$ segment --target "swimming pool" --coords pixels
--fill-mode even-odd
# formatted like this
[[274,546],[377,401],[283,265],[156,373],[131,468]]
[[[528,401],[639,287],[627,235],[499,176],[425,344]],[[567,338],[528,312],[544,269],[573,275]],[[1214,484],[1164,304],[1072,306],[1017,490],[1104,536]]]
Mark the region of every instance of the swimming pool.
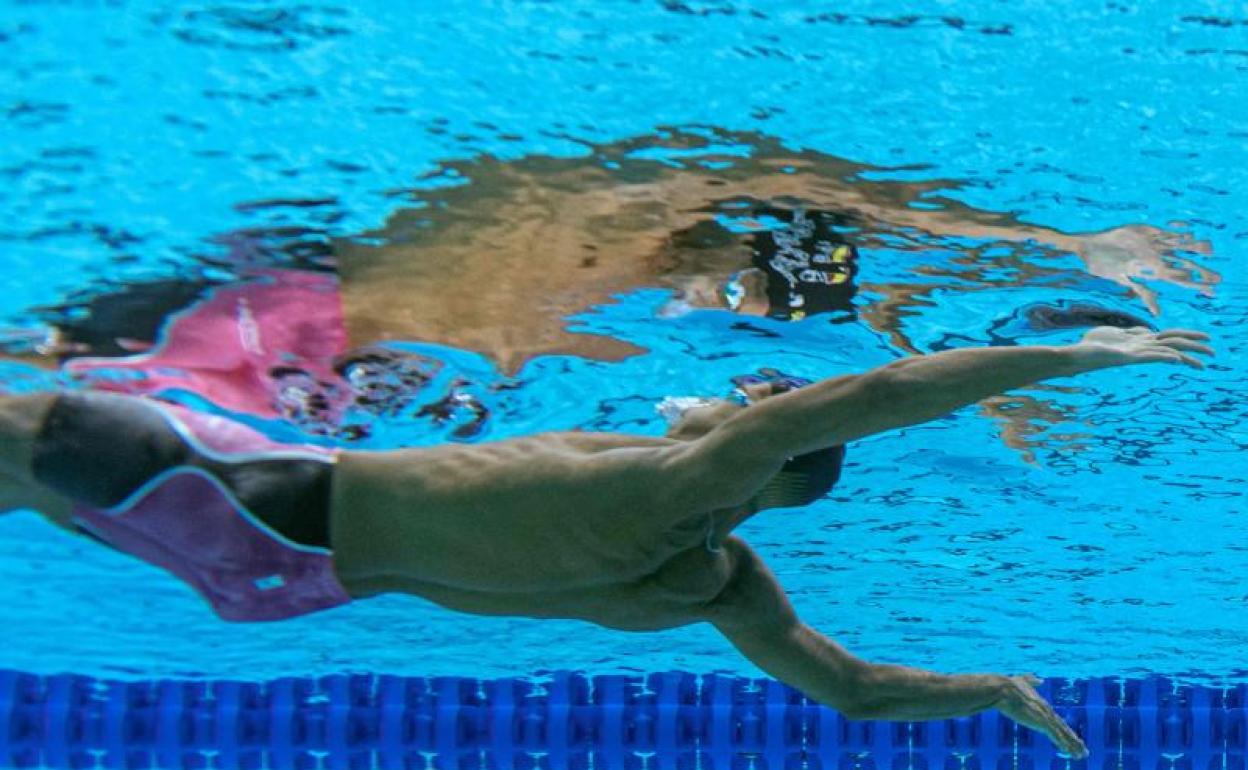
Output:
[[[409,4],[18,3],[0,14],[5,105],[2,316],[14,361],[3,364],[7,387],[32,390],[66,380],[118,387],[160,386],[196,408],[228,412],[276,436],[372,448],[492,439],[565,428],[661,433],[654,405],[666,395],[724,395],[732,377],[767,368],[818,378],[953,346],[1071,340],[1078,332],[1044,320],[1075,305],[1214,333],[1221,358],[1204,373],[1146,369],[1091,375],[1070,388],[1039,390],[856,445],[836,493],[810,508],[758,517],[741,532],[768,558],[805,618],[865,657],[948,670],[1028,671],[1073,678],[1170,676],[1209,685],[1240,681],[1242,525],[1244,274],[1248,18],[1232,4],[914,3],[689,2]],[[706,627],[635,636],[575,623],[457,616],[415,600],[389,596],[275,626],[222,626],[184,587],[159,573],[18,513],[0,519],[0,588],[14,633],[0,668],[43,675],[69,672],[125,680],[184,678],[247,680],[354,673],[499,678],[562,670],[604,675],[675,671],[758,675]],[[152,355],[197,353],[170,332],[176,319],[210,320],[213,299],[242,291],[255,315],[274,305],[273,287],[340,278],[345,346],[387,337],[402,363],[362,372],[368,403],[344,394],[344,380],[306,349],[271,390],[230,389],[182,360],[158,371]],[[792,220],[796,208],[842,213],[859,212],[839,222],[859,242],[853,289],[805,317],[769,318],[706,308],[704,278],[733,274],[752,231]],[[541,215],[599,249],[532,268],[522,225]],[[24,353],[53,326],[63,330],[67,374],[40,368]],[[1133,225],[1189,234],[1193,242],[1167,256],[1161,232],[1138,230],[1092,245],[1071,238]],[[86,356],[140,355],[150,341],[164,344],[130,366]],[[290,287],[300,312],[334,314],[297,293],[317,288]],[[638,243],[661,258],[635,271]],[[789,200],[769,221],[754,203]],[[309,392],[337,407],[309,409]]]

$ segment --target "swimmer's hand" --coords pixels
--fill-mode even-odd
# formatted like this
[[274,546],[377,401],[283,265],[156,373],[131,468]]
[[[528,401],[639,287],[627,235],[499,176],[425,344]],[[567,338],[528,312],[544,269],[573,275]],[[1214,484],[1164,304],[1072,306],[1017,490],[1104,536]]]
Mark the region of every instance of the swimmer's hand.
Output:
[[1076,759],[1086,758],[1090,751],[1072,728],[1063,721],[1035,689],[1043,680],[1033,675],[1007,677],[1003,696],[996,706],[1002,714],[1019,724],[1047,735],[1060,750]]
[[1212,253],[1210,244],[1181,232],[1175,232],[1145,225],[1130,225],[1098,233],[1077,236],[1075,251],[1081,257],[1090,273],[1113,281],[1127,288],[1140,298],[1154,317],[1160,313],[1157,293],[1147,282],[1160,281],[1196,290],[1206,296],[1212,296],[1214,288],[1221,280],[1220,275],[1181,255],[1202,255]]
[[1094,369],[1145,363],[1171,363],[1184,365],[1203,370],[1205,363],[1192,354],[1214,355],[1214,349],[1204,343],[1210,336],[1202,332],[1182,329],[1173,329],[1157,332],[1141,327],[1125,329],[1114,327],[1098,327],[1087,332],[1079,343],[1071,348],[1087,369]]

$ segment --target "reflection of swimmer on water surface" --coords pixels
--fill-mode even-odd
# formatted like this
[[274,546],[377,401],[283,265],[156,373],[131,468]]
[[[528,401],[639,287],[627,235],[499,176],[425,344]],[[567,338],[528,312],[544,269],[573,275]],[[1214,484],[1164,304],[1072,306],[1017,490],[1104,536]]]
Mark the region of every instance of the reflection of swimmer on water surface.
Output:
[[[664,316],[701,307],[725,307],[738,313],[795,321],[819,314],[830,314],[832,323],[856,319],[854,300],[858,293],[859,251],[846,232],[845,218],[832,212],[759,207],[734,226],[749,232],[747,239],[752,255],[750,266],[729,276],[726,281],[707,292],[707,285],[695,286],[665,308]],[[1007,344],[1030,332],[1108,325],[1123,328],[1152,325],[1139,316],[1087,302],[1062,301],[1052,304],[1034,303],[1016,314],[1019,321],[1006,327],[999,323],[987,331],[991,341]],[[918,353],[908,342],[903,348]]]
[[[140,285],[90,299],[89,308],[111,308],[96,326],[92,314],[73,313],[64,333],[77,341],[65,362],[65,371],[87,387],[124,393],[157,395],[174,391],[192,392],[229,412],[285,421],[306,434],[350,441],[366,438],[371,421],[399,416],[429,421],[453,439],[470,439],[481,434],[489,412],[475,392],[482,386],[457,377],[438,378],[443,364],[426,356],[379,345],[345,351],[333,294],[336,284],[332,276],[302,271],[270,270],[260,279],[228,286],[200,287],[200,301],[169,319],[146,317],[140,308],[167,308],[177,298],[198,296],[185,287],[175,287],[163,301],[151,302],[152,288]],[[1126,327],[1147,325],[1140,318],[1087,303],[1031,304],[990,325],[988,337],[999,345],[1052,330],[1100,325]],[[1043,425],[1072,421],[1071,410],[1018,393],[983,401],[984,414],[999,421],[1004,442],[1033,463]],[[853,265],[837,261],[838,246],[825,250],[832,266],[801,289],[806,295],[779,294],[771,316],[803,309],[819,312],[851,311],[852,283],[834,276],[852,276]],[[82,353],[123,353],[135,347],[151,349],[143,355],[83,357]],[[325,330],[326,334],[299,334],[298,328]],[[291,323],[291,307],[298,307],[298,324]],[[762,369],[766,377],[783,377],[782,373]],[[132,341],[123,347],[108,334]],[[156,321],[169,320],[163,334]]]
[[[667,287],[687,306],[729,308],[732,296],[744,296],[737,312],[758,312],[765,292],[782,290],[752,271],[756,243],[802,210],[808,218],[826,217],[858,249],[955,254],[936,263],[915,265],[924,282],[897,279],[860,284],[872,299],[858,306],[859,319],[910,353],[900,320],[939,292],[942,296],[1014,285],[1083,291],[1088,273],[1123,286],[1155,313],[1156,300],[1142,278],[1210,291],[1220,278],[1183,256],[1209,248],[1183,235],[1137,225],[1089,234],[1071,234],[1026,223],[1009,214],[977,210],[942,194],[962,186],[952,180],[900,181],[877,178],[890,172],[809,150],[793,150],[757,133],[675,131],[590,148],[581,158],[525,157],[503,161],[488,156],[444,165],[436,186],[411,191],[415,205],[392,214],[385,226],[361,239],[336,243],[347,329],[352,340],[420,339],[484,354],[509,374],[537,355],[562,353],[612,361],[641,351],[612,338],[567,331],[567,318],[639,287]],[[1074,270],[1060,257],[1076,254],[1087,273]]]
[[[567,313],[609,298],[608,293],[646,285],[669,285],[676,293],[659,313],[669,317],[704,307],[784,320],[824,317],[833,322],[857,319],[885,335],[896,348],[912,354],[925,353],[909,339],[903,321],[941,293],[942,304],[962,293],[1032,285],[1084,291],[1085,277],[1047,259],[1064,251],[1077,254],[1091,273],[1127,287],[1156,313],[1154,292],[1135,279],[1147,276],[1210,293],[1219,276],[1177,255],[1178,250],[1208,250],[1185,236],[1137,226],[1084,235],[1072,235],[1031,225],[933,196],[947,182],[907,183],[866,181],[861,175],[871,169],[811,152],[795,153],[756,137],[736,137],[755,151],[749,158],[703,156],[723,163],[711,171],[693,161],[675,169],[658,161],[619,160],[637,150],[625,145],[602,147],[592,158],[564,161],[536,158],[451,166],[462,185],[421,195],[433,205],[410,215],[396,214],[376,250],[342,252],[343,273],[363,280],[346,282],[348,328],[376,328],[367,314],[384,305],[389,292],[421,297],[427,309],[452,305],[471,322],[441,332],[501,360],[523,361],[522,347],[579,339],[573,348],[590,357],[612,358],[626,353],[618,342],[597,336],[562,334],[562,320],[549,309],[562,300]],[[1078,449],[1045,430],[1071,419],[1067,409],[1024,393],[985,401],[983,411],[1000,425],[1004,442],[1033,463],[1038,449]],[[986,331],[995,345],[1048,329],[1098,326],[1150,326],[1140,315],[1083,301],[1033,304],[1011,327]],[[534,282],[530,291],[544,292],[543,271],[562,290],[510,315],[507,307],[525,302],[526,292],[493,293],[488,285],[472,292],[488,308],[457,301],[457,288],[474,274],[475,255],[450,243],[454,238],[470,245],[474,238],[490,245],[491,258],[504,264],[510,285],[524,284],[526,269]],[[860,283],[860,245],[901,251],[954,250],[963,255],[915,268],[923,282],[898,279]],[[398,277],[374,297],[369,275],[396,254],[408,265],[427,260],[448,266],[449,286]],[[982,238],[984,245],[950,247],[944,236]],[[414,322],[436,334],[437,319],[421,314]],[[506,335],[488,335],[489,323],[505,318]],[[855,302],[860,286],[876,299]],[[603,169],[604,158],[620,164],[613,174]],[[368,307],[360,318],[350,312],[367,299]],[[454,259],[433,254],[450,244]],[[688,134],[672,142],[705,143]]]
[[[940,292],[942,304],[963,293],[1018,285],[1083,291],[1086,277],[1046,258],[1066,252],[1079,255],[1090,272],[1125,285],[1155,309],[1137,278],[1151,271],[1155,279],[1210,291],[1219,277],[1178,256],[1182,250],[1199,251],[1205,246],[1159,230],[1133,227],[1080,236],[1037,227],[936,196],[958,184],[947,181],[879,181],[878,170],[811,151],[794,151],[762,136],[720,133],[710,139],[692,131],[598,146],[589,158],[528,157],[504,162],[488,157],[445,167],[458,183],[415,192],[424,206],[395,213],[384,230],[357,241],[320,239],[315,267],[338,266],[343,310],[333,320],[343,337],[337,353],[390,340],[428,342],[484,354],[509,375],[534,356],[556,352],[610,361],[642,351],[624,340],[566,330],[567,318],[637,288],[666,286],[675,292],[662,314],[677,315],[686,309],[716,308],[786,320],[821,317],[834,321],[857,318],[906,353],[923,353],[909,338],[904,322]],[[284,381],[285,406],[276,411],[295,422],[334,422],[341,407],[342,371],[267,364],[262,379]],[[904,277],[862,282],[861,254],[883,247],[899,253],[934,248],[952,258],[908,269],[924,279],[915,283]],[[71,356],[119,354],[99,340],[83,340],[56,327],[46,339],[15,339],[13,344]],[[426,416],[477,410],[457,429],[469,435],[484,416],[480,404],[455,390]],[[256,261],[255,232],[223,236],[234,257]],[[646,159],[666,147],[700,147],[701,156],[674,162]],[[151,343],[111,330],[115,346],[132,353]],[[213,364],[212,384],[245,376],[246,366],[230,375]],[[980,246],[951,245],[942,239],[957,235],[984,241]],[[1122,325],[1090,315],[1086,325]],[[183,369],[203,368],[203,362],[185,359]],[[725,142],[749,151],[722,152]]]
[[[145,283],[91,298],[52,330],[68,342],[56,352],[68,357],[66,371],[97,389],[150,394],[179,390],[194,393],[227,410],[292,423],[306,433],[350,440],[365,437],[370,419],[396,417],[441,369],[437,361],[375,345],[348,351],[338,299],[338,281],[328,274],[301,270],[254,270],[252,278],[232,285],[163,281],[164,295]],[[735,230],[743,232],[752,252],[750,266],[727,277],[722,298],[687,293],[665,309],[667,316],[721,301],[736,312],[792,321],[823,314],[834,320],[853,320],[859,252],[843,233],[845,218],[829,212],[777,207],[739,207],[738,216],[675,235],[678,242],[720,243]],[[987,330],[991,341],[1007,344],[1037,330],[1105,325],[1147,325],[1138,317],[1087,303],[1035,304]],[[1038,424],[1066,421],[1065,411],[1021,394],[983,404],[987,414],[1001,421],[1004,441],[1033,461],[1032,436],[1042,431]],[[464,380],[445,383],[443,398],[422,405],[412,416],[451,429],[450,438],[469,439],[481,433],[488,410]],[[162,315],[198,298],[194,305],[171,317],[161,335]],[[139,355],[110,357],[154,346],[159,335],[160,346]]]
[[[567,319],[626,291],[665,286],[677,292],[671,307],[716,307],[760,315],[785,308],[772,295],[794,289],[788,278],[757,265],[757,253],[800,212],[818,226],[836,230],[853,249],[943,253],[942,261],[909,267],[923,282],[903,277],[859,283],[869,301],[858,300],[858,317],[903,352],[918,353],[901,324],[905,316],[941,297],[1013,285],[1082,290],[1085,276],[1049,258],[1074,253],[1090,274],[1124,285],[1154,313],[1157,303],[1142,278],[1210,291],[1220,278],[1182,255],[1209,250],[1205,243],[1154,228],[1134,225],[1081,236],[1028,224],[1008,214],[976,210],[943,194],[962,185],[952,180],[901,181],[879,178],[894,173],[809,150],[793,150],[761,134],[679,130],[596,146],[582,158],[525,157],[504,161],[488,156],[443,165],[441,183],[410,191],[415,205],[397,211],[380,231],[335,241],[305,228],[281,228],[279,235],[296,243],[271,264],[339,270],[347,336],[354,347],[390,340],[419,340],[483,354],[509,375],[536,355],[562,353],[612,361],[641,351],[633,345],[604,336],[566,331]],[[241,231],[218,238],[235,261],[255,259],[257,232]],[[815,292],[819,277],[798,287],[797,295],[814,299],[828,293],[832,312],[852,312],[845,294],[853,284]],[[790,317],[815,315],[809,307],[791,309]]]
[[[391,419],[405,413],[450,429],[452,438],[468,438],[481,431],[488,412],[471,392],[466,381],[443,372],[443,363],[427,356],[378,345],[348,349],[339,307],[337,278],[322,272],[261,269],[238,283],[218,285],[164,281],[154,284],[137,284],[85,301],[87,313],[65,313],[41,335],[32,330],[9,349],[24,361],[40,360],[20,353],[42,353],[45,363],[61,358],[61,370],[78,383],[93,389],[140,395],[193,394],[228,412],[291,423],[307,434],[350,440],[365,437],[372,419]],[[435,391],[443,397],[416,405]]]

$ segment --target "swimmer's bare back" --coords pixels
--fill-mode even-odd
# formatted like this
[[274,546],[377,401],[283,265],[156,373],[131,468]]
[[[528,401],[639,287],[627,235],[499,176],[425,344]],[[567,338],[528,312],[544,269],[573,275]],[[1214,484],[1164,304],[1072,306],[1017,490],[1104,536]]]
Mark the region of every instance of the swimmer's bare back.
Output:
[[[347,592],[357,598],[387,592],[409,592],[457,611],[493,615],[576,618],[623,630],[653,630],[709,621],[761,669],[852,718],[923,720],[963,716],[992,708],[1049,736],[1062,750],[1079,757],[1087,753],[1079,738],[1036,693],[1032,676],[948,675],[861,660],[799,620],[776,578],[756,553],[730,530],[759,509],[751,501],[789,459],[899,427],[923,423],[989,396],[1043,380],[1117,366],[1161,362],[1203,367],[1194,354],[1213,354],[1203,333],[1100,327],[1074,345],[967,349],[907,358],[859,375],[833,378],[763,399],[747,409],[723,409],[666,438],[590,433],[557,433],[491,443],[339,455],[334,469],[329,531],[335,569]],[[9,439],[0,457],[12,478],[23,475],[30,452],[21,442],[33,419],[6,406],[0,413],[0,426]]]

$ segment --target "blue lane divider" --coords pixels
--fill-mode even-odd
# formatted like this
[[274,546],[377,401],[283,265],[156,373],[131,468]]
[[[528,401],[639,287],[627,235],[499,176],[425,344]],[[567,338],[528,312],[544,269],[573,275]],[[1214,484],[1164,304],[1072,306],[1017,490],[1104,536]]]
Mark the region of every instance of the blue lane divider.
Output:
[[1248,686],[1199,687],[1157,678],[1138,680],[1049,680],[1040,689],[1076,727],[1093,752],[1089,759],[1076,762],[1057,754],[1049,742],[990,711],[971,718],[918,723],[851,722],[777,681],[674,672],[635,676],[596,676],[562,673],[531,679],[408,678],[385,675],[340,675],[255,682],[178,680],[112,681],[71,674],[51,676],[0,670],[0,767],[213,770],[493,770],[503,768],[573,770],[1244,770],[1248,743]]

